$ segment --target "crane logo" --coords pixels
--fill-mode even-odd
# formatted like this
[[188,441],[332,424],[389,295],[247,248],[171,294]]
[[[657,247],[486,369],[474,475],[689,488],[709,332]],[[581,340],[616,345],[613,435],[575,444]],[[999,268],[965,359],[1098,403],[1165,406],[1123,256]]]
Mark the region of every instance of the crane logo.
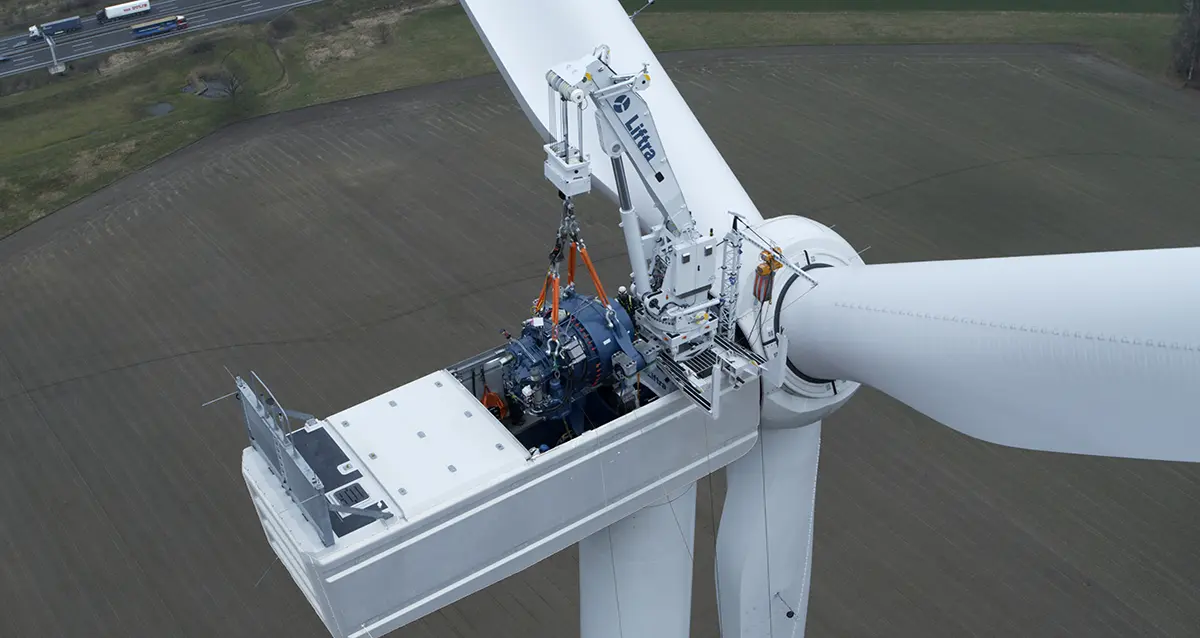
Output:
[[[629,134],[633,143],[649,163],[657,154],[652,143],[650,133],[646,125],[638,123],[639,117],[635,112],[631,117],[623,122],[625,128]],[[630,109],[631,101],[628,95],[620,95],[610,103],[615,113],[620,114]]]

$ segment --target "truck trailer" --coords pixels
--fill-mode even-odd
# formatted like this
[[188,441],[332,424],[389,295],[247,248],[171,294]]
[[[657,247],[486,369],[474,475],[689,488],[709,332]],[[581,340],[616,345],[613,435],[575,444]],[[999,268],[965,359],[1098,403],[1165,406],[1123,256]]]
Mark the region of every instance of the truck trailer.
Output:
[[151,9],[151,5],[149,0],[135,0],[132,1],[106,7],[95,14],[98,23],[102,24],[111,20],[127,18],[147,14]]
[[83,29],[83,24],[81,20],[78,16],[74,16],[47,23],[41,25],[41,33],[38,32],[38,26],[29,26],[29,40],[38,40],[42,38],[42,33],[51,37],[75,31],[79,31]]
[[153,36],[181,29],[187,28],[188,24],[185,16],[172,16],[141,23],[131,27],[132,37],[136,39]]

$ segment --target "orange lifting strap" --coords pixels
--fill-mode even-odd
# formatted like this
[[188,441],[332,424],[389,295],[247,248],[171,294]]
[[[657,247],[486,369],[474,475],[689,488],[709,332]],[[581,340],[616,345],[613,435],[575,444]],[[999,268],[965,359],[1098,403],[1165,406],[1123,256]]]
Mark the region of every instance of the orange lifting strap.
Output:
[[609,301],[605,293],[598,275],[584,245],[580,245],[579,251],[584,263],[588,270],[597,292],[597,295],[605,308],[609,307]]
[[576,258],[577,246],[575,242],[572,242],[569,249],[568,272],[568,279],[567,281],[568,287],[574,283],[576,267]]
[[539,297],[534,306],[534,313],[540,313],[545,303],[547,293],[550,286],[552,276],[552,272],[548,272],[542,288]]
[[556,273],[551,275],[552,295],[552,308],[550,321],[552,322],[552,338],[557,341],[558,335],[559,313],[559,301],[560,297],[559,284],[559,279]]

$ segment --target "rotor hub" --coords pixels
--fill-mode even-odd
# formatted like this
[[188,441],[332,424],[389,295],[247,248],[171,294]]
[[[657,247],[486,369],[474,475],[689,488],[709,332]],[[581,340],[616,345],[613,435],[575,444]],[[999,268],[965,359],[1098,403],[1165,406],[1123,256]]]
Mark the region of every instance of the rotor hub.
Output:
[[[788,334],[783,324],[783,310],[792,303],[803,303],[802,299],[814,286],[814,278],[808,274],[827,268],[861,265],[863,261],[849,243],[827,226],[800,216],[779,216],[755,226],[756,231],[781,249],[791,262],[802,267],[800,274],[785,268],[774,281],[769,303],[756,308],[754,294],[741,294],[737,313],[739,329],[755,352],[765,353],[764,343],[769,345],[781,333]],[[856,381],[825,379],[804,373],[803,362],[788,358],[782,387],[764,395],[763,414],[763,427],[797,427],[821,419],[841,406],[860,387]],[[743,259],[741,281],[753,281],[755,262]],[[791,326],[793,331],[804,327]]]

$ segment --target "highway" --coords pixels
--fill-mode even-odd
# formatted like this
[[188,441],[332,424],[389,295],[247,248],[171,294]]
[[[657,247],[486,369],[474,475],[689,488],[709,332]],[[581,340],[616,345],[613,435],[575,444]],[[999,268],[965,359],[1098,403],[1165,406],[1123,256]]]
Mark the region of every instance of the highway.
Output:
[[[103,25],[99,24],[94,15],[81,16],[84,26],[82,31],[62,35],[55,39],[59,60],[65,62],[183,34],[281,11],[289,8],[315,3],[321,0],[151,0],[151,11],[138,17],[113,21]],[[11,61],[0,64],[0,77],[21,73],[36,69],[47,69],[51,64],[51,56],[48,46],[43,42],[29,42],[26,34],[0,37],[0,56],[9,56]],[[132,37],[131,26],[147,20],[181,14],[187,18],[189,28],[136,40]]]

